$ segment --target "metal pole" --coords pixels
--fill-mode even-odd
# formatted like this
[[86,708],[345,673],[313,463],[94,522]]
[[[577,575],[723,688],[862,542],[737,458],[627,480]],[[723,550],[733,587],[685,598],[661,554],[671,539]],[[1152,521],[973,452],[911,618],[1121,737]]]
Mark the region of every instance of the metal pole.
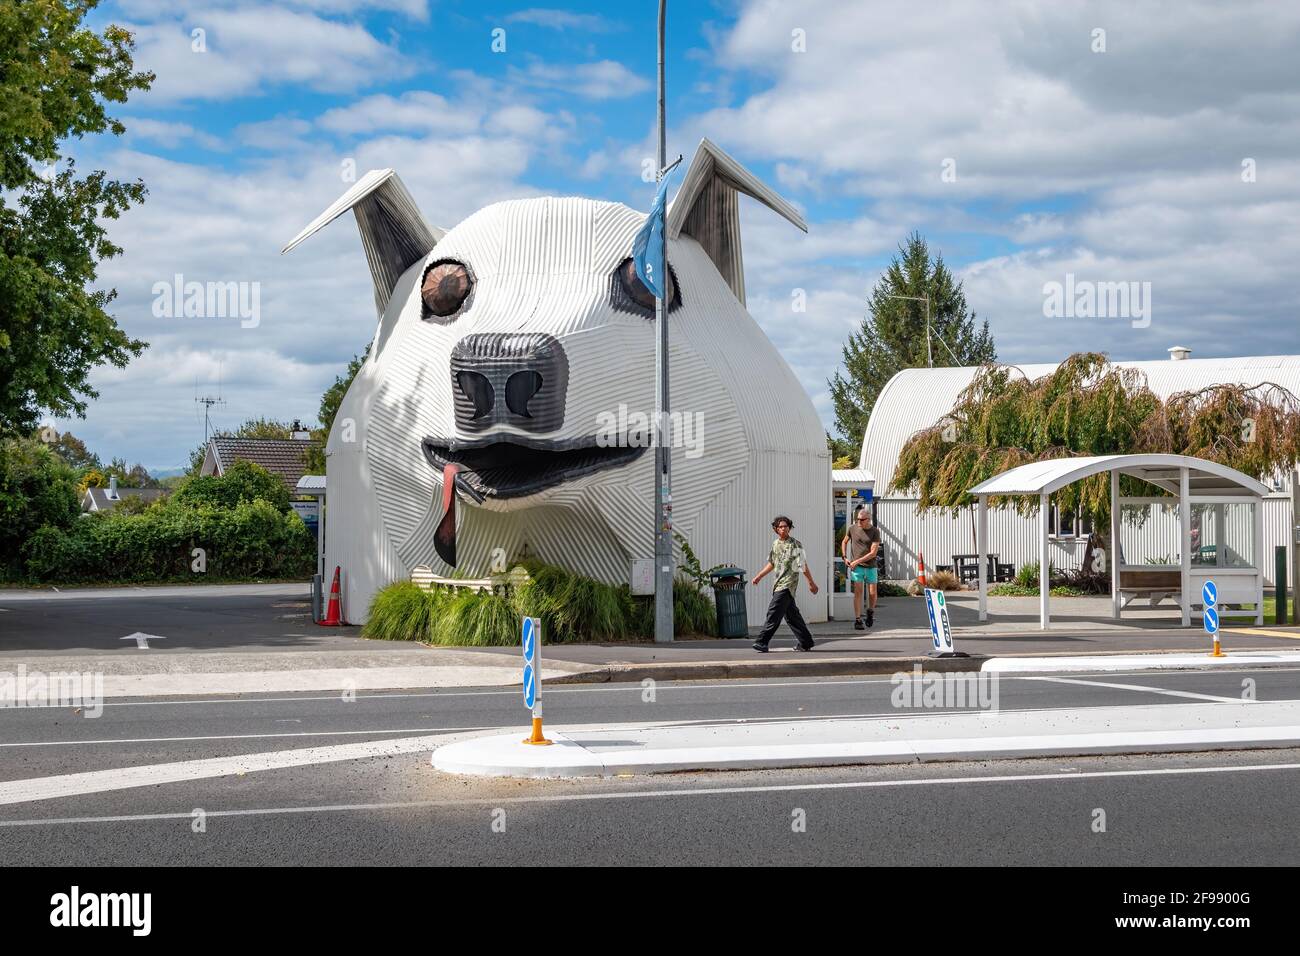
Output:
[[1293,471],[1291,478],[1292,504],[1290,526],[1287,530],[1290,540],[1292,587],[1292,623],[1300,625],[1300,531],[1296,530],[1300,525],[1300,467]]
[[930,305],[929,296],[924,296],[926,315],[927,355],[929,368],[933,368],[930,327]]
[[[1190,552],[1191,530],[1191,513],[1189,468],[1180,468],[1180,491],[1179,495],[1181,556],[1180,571],[1181,611],[1181,625],[1188,628],[1191,623],[1191,605],[1194,597],[1190,592],[1190,576],[1191,556]],[[1202,542],[1204,539],[1204,531],[1202,531]]]
[[[671,643],[674,637],[673,602],[671,463],[670,449],[665,434],[669,403],[668,328],[666,303],[661,295],[656,300],[656,349],[655,358],[656,380],[655,443],[655,621],[654,638],[656,643]],[[665,44],[666,0],[660,0],[658,10],[657,180],[663,176],[666,163],[665,77]],[[667,294],[670,275],[667,259],[667,237],[665,228],[663,239],[663,274],[659,277],[661,290]]]
[[1111,509],[1109,553],[1107,557],[1111,580],[1112,618],[1117,621],[1121,618],[1121,601],[1120,586],[1121,582],[1120,555],[1121,516],[1119,496],[1119,472],[1117,468],[1110,471],[1110,505]]
[[[979,495],[978,500],[977,551],[980,568],[983,569],[987,561],[986,554],[989,548],[988,495]],[[988,590],[987,575],[981,573],[978,579],[978,620],[984,622],[988,620]]]
[[1047,630],[1050,625],[1050,613],[1049,609],[1050,595],[1049,517],[1049,495],[1040,493],[1039,533],[1040,615],[1040,629]]

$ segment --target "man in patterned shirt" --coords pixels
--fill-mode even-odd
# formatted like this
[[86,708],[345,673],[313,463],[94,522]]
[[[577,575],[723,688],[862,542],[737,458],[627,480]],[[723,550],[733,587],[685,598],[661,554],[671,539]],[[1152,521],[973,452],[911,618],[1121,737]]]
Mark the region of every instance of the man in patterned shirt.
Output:
[[806,564],[803,545],[790,534],[794,524],[787,516],[779,515],[773,521],[772,526],[777,535],[772,547],[767,564],[751,581],[754,586],[767,574],[775,571],[774,591],[763,629],[753,647],[757,651],[767,653],[769,643],[782,620],[786,620],[796,635],[796,650],[809,651],[815,644],[795,601],[800,571],[807,577],[811,594],[816,595],[819,590]]

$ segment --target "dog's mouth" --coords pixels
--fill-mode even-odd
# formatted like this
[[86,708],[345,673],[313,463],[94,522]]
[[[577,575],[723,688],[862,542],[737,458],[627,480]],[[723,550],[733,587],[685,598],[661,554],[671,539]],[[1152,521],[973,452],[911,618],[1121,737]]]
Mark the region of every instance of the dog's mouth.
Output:
[[488,498],[505,499],[521,497],[537,493],[575,479],[626,464],[638,458],[646,449],[642,446],[601,446],[592,438],[562,445],[503,441],[467,446],[455,446],[443,439],[427,437],[422,442],[423,455],[437,471],[446,477],[452,465],[456,487],[480,502]]

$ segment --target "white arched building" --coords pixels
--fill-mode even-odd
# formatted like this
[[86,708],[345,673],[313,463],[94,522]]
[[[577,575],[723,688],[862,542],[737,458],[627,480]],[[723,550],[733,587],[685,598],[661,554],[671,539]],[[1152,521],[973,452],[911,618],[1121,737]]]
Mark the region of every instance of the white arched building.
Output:
[[[881,391],[869,420],[860,455],[860,467],[875,476],[876,517],[882,532],[886,556],[885,578],[908,581],[916,575],[918,555],[924,553],[927,568],[952,563],[952,555],[976,553],[976,516],[974,506],[955,518],[945,511],[916,512],[917,498],[913,492],[899,493],[890,490],[900,452],[912,434],[931,427],[949,411],[978,372],[977,368],[906,369],[892,377]],[[1190,359],[1185,348],[1175,347],[1168,361],[1114,362],[1116,366],[1141,370],[1152,392],[1161,397],[1221,384],[1277,384],[1300,396],[1300,356],[1272,356]],[[1021,565],[1039,560],[1038,520],[1003,508],[989,512],[989,551],[1002,563]],[[1292,520],[1291,476],[1281,475],[1266,481],[1270,490],[1262,500],[1265,584],[1274,584],[1274,547],[1289,543]],[[1088,524],[1080,518],[1052,514],[1049,544],[1050,562],[1058,568],[1079,567],[1086,547]],[[1134,561],[1163,559],[1177,522],[1170,515],[1148,523],[1147,554],[1138,553],[1141,542],[1134,543]],[[1056,364],[1016,365],[1030,380],[1055,371]]]
[[[620,204],[581,198],[532,198],[491,204],[447,231],[429,226],[392,169],[370,172],[289,244],[288,250],[350,209],[355,213],[374,284],[379,324],[367,359],[339,408],[328,441],[324,572],[341,566],[345,617],[363,623],[375,592],[424,566],[441,576],[483,577],[497,555],[510,559],[525,553],[610,583],[628,582],[634,561],[654,557],[654,458],[644,429],[655,407],[655,310],[629,272],[633,240],[646,215]],[[749,195],[806,231],[798,212],[706,139],[694,157],[667,215],[668,264],[676,283],[670,309],[673,529],[685,536],[704,565],[733,564],[756,570],[767,558],[773,514],[789,514],[821,580],[830,548],[830,462],[822,423],[800,382],[746,309],[737,195]],[[809,621],[826,619],[826,601],[803,593],[798,604]],[[771,591],[759,587],[747,597],[750,620],[758,619]]]

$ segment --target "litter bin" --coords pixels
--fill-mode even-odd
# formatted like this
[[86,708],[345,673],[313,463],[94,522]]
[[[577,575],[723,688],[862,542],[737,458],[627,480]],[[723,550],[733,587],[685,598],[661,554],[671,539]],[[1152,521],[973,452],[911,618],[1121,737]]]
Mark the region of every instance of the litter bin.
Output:
[[732,567],[722,567],[709,572],[713,587],[716,607],[718,636],[724,638],[748,638],[748,628],[744,589],[747,572],[743,569]]

